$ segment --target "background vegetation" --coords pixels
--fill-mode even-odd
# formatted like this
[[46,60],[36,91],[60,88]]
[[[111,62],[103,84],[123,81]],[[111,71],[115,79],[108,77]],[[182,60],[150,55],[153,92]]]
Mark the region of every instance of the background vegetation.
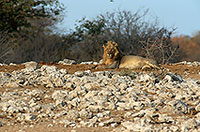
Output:
[[41,61],[48,62],[53,61],[55,62],[66,58],[75,60],[79,62],[86,61],[99,61],[102,57],[103,51],[102,44],[109,40],[115,41],[119,44],[121,51],[125,54],[133,54],[155,59],[160,63],[168,63],[186,60],[189,61],[200,61],[199,52],[200,54],[200,31],[191,37],[187,36],[174,36],[175,29],[169,29],[160,26],[157,20],[153,20],[150,22],[145,19],[148,17],[148,10],[140,10],[134,13],[127,11],[108,12],[97,16],[93,19],[82,18],[75,26],[75,30],[73,32],[69,32],[64,35],[56,34],[54,33],[56,24],[62,21],[64,10],[63,5],[56,0],[11,0],[13,1],[5,0],[0,0],[0,63],[21,63],[32,60],[37,62]]

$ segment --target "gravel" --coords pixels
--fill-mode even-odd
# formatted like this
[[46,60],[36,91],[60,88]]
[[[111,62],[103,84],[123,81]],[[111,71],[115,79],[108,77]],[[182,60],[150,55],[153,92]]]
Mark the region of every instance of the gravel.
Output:
[[[130,75],[123,75],[119,72],[111,71],[102,71],[98,72],[84,71],[80,71],[70,74],[64,69],[59,70],[57,67],[44,65],[39,69],[37,62],[25,62],[25,68],[20,71],[13,71],[12,73],[0,72],[0,89],[7,89],[0,92],[0,109],[1,113],[0,127],[4,126],[20,124],[28,124],[33,125],[38,122],[52,120],[53,123],[48,126],[50,127],[59,124],[65,127],[113,127],[113,132],[118,131],[200,131],[200,84],[198,80],[192,79],[184,79],[179,75],[170,72],[161,76],[153,72],[149,73],[137,72]],[[74,62],[69,62],[73,64]]]

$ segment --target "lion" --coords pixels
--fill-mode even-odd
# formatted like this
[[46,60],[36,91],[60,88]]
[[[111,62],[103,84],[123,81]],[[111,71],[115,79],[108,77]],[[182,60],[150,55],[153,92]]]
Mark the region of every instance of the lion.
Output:
[[102,66],[96,68],[101,68],[110,69],[119,68],[136,69],[142,69],[142,70],[147,68],[150,69],[161,69],[158,66],[156,61],[152,59],[144,58],[139,56],[127,55],[122,55],[122,53],[120,51],[117,43],[112,41],[108,41],[107,43],[103,45],[104,50]]

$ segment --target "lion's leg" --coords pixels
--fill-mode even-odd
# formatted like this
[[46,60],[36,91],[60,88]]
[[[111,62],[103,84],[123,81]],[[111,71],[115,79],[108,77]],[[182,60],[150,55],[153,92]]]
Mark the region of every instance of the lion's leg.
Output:
[[145,65],[142,67],[142,71],[143,70],[151,69],[151,66],[147,65]]
[[161,68],[157,66],[157,65],[149,63],[150,62],[146,62],[146,66],[147,64],[148,66],[156,69],[160,69]]
[[101,69],[99,68],[108,69],[113,69],[118,68],[119,64],[119,61],[114,61],[113,63],[109,65],[105,65],[97,66],[96,69]]

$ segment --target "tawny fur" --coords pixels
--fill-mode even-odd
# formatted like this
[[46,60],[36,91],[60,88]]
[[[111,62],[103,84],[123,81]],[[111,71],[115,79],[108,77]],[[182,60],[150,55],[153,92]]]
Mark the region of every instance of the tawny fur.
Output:
[[117,57],[120,55],[117,43],[110,41],[109,41],[105,44],[107,45],[103,45],[104,50],[103,59],[103,64],[108,65],[112,64],[112,63],[118,59]]
[[135,69],[139,69],[152,68],[159,69],[155,60],[145,58],[138,56],[129,55],[125,56],[122,55],[118,47],[118,44],[114,42],[110,41],[109,41],[105,44],[107,45],[103,45],[104,50],[103,59],[103,66],[97,67],[100,68],[122,68]]
[[123,56],[120,62],[119,68],[123,68],[134,69],[141,69],[150,68],[154,68],[159,69],[159,67],[157,65],[156,61],[155,61],[151,59],[144,58],[139,56],[135,56],[130,55],[126,56]]

